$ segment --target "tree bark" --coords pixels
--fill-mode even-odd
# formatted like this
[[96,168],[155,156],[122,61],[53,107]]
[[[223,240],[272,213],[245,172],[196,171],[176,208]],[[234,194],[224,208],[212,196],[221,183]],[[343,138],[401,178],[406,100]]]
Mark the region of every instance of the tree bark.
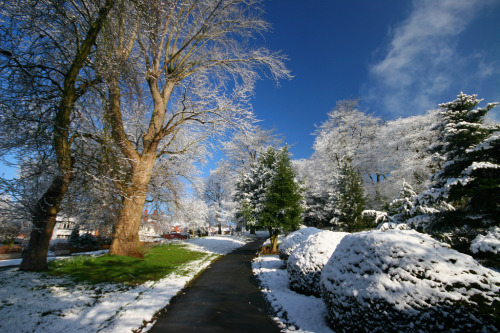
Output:
[[122,207],[119,213],[116,223],[112,242],[109,253],[113,255],[118,255],[135,257],[139,258],[143,258],[143,252],[139,237],[139,233],[142,215],[147,193],[147,189],[152,175],[153,167],[156,157],[155,153],[151,153],[143,159],[133,168],[130,186],[124,190],[122,202]]
[[104,6],[100,11],[96,19],[90,26],[85,39],[80,46],[70,67],[64,78],[63,90],[61,94],[61,100],[55,116],[53,125],[54,137],[53,145],[57,158],[58,172],[48,189],[39,200],[35,209],[32,220],[33,225],[27,250],[20,266],[20,270],[27,271],[39,271],[47,269],[47,253],[61,203],[73,177],[73,159],[71,153],[72,138],[70,134],[71,116],[78,98],[76,82],[77,78],[87,59],[105,20],[115,0],[107,0]]

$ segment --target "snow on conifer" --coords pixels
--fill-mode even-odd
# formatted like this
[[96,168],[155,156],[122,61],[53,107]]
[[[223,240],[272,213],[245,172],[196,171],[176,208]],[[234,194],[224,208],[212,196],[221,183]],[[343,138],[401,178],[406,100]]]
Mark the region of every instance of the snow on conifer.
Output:
[[492,227],[486,235],[478,235],[474,240],[471,245],[470,249],[473,253],[486,252],[490,252],[496,254],[500,253],[500,227]]

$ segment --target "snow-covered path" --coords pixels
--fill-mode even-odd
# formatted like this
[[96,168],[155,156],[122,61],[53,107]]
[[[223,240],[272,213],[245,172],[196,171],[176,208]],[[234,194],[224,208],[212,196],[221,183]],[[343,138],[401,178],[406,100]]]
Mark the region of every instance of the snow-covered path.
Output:
[[191,240],[187,242],[193,250],[207,252],[206,256],[199,260],[190,263],[177,272],[169,275],[159,281],[133,287],[115,284],[106,284],[92,285],[76,283],[68,278],[51,276],[41,273],[20,272],[16,267],[1,268],[0,273],[0,332],[129,332],[136,330],[143,332],[148,331],[152,324],[143,325],[143,321],[149,322],[158,311],[165,307],[174,296],[215,258],[215,254],[226,254],[246,243],[248,238],[240,236],[220,236]]

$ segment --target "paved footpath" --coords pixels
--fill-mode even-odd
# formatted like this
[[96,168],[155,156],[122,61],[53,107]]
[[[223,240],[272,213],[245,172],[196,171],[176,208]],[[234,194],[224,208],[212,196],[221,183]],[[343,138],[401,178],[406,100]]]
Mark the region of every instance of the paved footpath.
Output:
[[204,272],[187,288],[168,305],[167,310],[158,320],[149,332],[153,333],[166,332],[261,332],[271,333],[280,331],[277,325],[266,313],[266,304],[251,269],[251,261],[261,247],[264,239],[260,238],[230,253],[213,264]]

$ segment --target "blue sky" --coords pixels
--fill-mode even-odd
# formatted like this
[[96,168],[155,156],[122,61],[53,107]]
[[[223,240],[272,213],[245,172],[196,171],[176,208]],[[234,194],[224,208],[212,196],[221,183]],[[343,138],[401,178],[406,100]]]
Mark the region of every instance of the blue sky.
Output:
[[[460,91],[471,94],[476,93],[487,102],[500,101],[500,1],[488,0],[420,0],[413,1],[393,0],[310,0],[267,0],[266,5],[266,18],[273,26],[273,31],[265,36],[267,46],[274,50],[281,50],[291,59],[286,63],[295,76],[293,80],[281,82],[278,89],[273,81],[265,80],[259,81],[253,105],[258,118],[263,120],[261,126],[274,129],[285,136],[295,158],[307,158],[312,154],[315,126],[327,119],[327,113],[335,106],[336,101],[348,98],[360,98],[363,107],[384,119],[392,119],[423,113],[427,110],[436,108],[437,104],[453,100]],[[500,110],[493,109],[496,119],[500,121]]]

